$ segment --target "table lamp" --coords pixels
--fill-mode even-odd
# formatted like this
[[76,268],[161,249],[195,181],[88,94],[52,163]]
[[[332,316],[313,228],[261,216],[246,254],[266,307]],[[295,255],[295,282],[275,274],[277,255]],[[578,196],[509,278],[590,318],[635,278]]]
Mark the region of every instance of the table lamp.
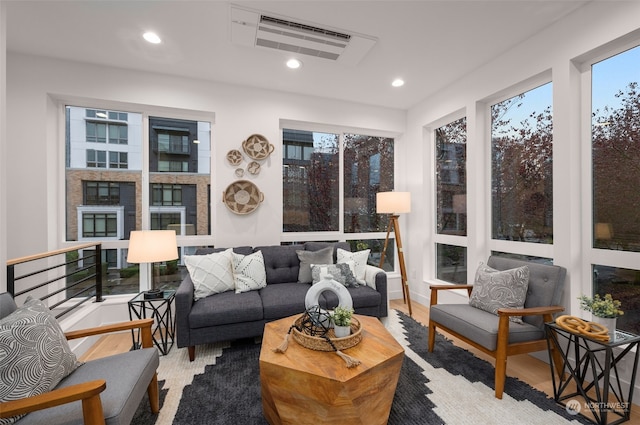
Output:
[[[127,259],[127,263],[151,263],[174,260],[178,258],[176,234],[175,230],[142,230],[140,231],[131,231]],[[147,274],[149,281],[146,287],[151,289],[144,292],[144,297],[148,299],[158,298],[162,298],[164,292],[159,289],[155,288],[153,277],[149,273]]]
[[391,230],[394,230],[402,281],[403,300],[408,305],[409,315],[412,316],[412,309],[405,265],[398,218],[400,213],[410,213],[411,197],[409,192],[379,192],[376,196],[377,214],[389,214],[389,222],[385,241],[381,256],[379,267],[382,269],[388,245]]

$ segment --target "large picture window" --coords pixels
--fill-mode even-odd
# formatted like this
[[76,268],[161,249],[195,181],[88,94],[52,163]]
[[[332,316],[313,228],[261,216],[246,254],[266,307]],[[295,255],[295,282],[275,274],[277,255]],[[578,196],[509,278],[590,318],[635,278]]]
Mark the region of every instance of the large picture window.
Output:
[[[128,240],[131,231],[145,229],[174,229],[179,236],[210,236],[210,165],[211,161],[210,122],[149,116],[142,113],[71,106],[66,106],[65,166],[66,210],[66,240],[71,241],[102,241],[103,262],[108,265],[103,283],[103,294],[136,293],[140,291],[139,264],[127,264],[127,244],[122,242]],[[160,273],[163,287],[178,287],[186,271],[180,265],[185,254],[192,253],[195,248],[185,243],[183,238],[180,244],[180,259],[169,264],[154,264],[156,275]],[[143,123],[149,121],[149,140],[143,140]],[[149,162],[143,165],[144,154],[148,154]],[[141,187],[143,180],[150,182],[146,188]],[[202,241],[193,241],[200,246]]]
[[[376,192],[394,190],[394,138],[356,134],[349,132],[322,132],[284,128],[283,133],[283,230],[290,241],[313,240],[347,240],[352,246],[352,250],[371,249],[370,263],[378,266],[385,235],[379,235],[387,229],[387,217],[376,214]],[[393,254],[387,251],[385,269],[393,269]],[[343,182],[341,199],[340,181]]]
[[491,106],[491,157],[492,183],[492,239],[547,244],[553,244],[553,206],[552,173],[553,151],[552,84],[548,83],[521,94],[497,103]]
[[592,64],[591,69],[591,102],[592,212],[585,219],[592,218],[591,259],[590,270],[593,278],[590,293],[602,295],[609,294],[621,301],[624,315],[618,318],[617,327],[637,334],[640,330],[640,271],[637,266],[640,261],[640,229],[640,115],[640,66],[640,46]]

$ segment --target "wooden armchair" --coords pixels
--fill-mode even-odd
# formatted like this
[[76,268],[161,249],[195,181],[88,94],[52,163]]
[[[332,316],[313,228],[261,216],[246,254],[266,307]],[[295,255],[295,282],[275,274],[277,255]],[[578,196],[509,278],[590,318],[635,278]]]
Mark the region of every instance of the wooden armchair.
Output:
[[[61,381],[52,391],[27,398],[0,403],[0,418],[7,418],[26,413],[29,413],[17,421],[16,425],[44,424],[53,425],[58,423],[95,425],[130,423],[146,391],[149,397],[151,412],[159,413],[159,396],[157,379],[158,353],[152,342],[151,328],[154,319],[143,319],[64,333],[68,340],[109,333],[137,329],[141,330],[143,348],[86,362]],[[8,293],[0,294],[1,316],[6,316],[17,307]],[[81,405],[75,402],[80,401]]]
[[[565,310],[560,304],[566,272],[563,267],[529,262],[495,256],[491,256],[486,264],[490,267],[502,271],[528,265],[530,274],[524,309],[500,308],[496,315],[467,304],[438,304],[438,292],[445,290],[466,289],[470,298],[474,285],[430,285],[431,292],[429,320],[428,351],[433,352],[436,329],[439,328],[494,358],[495,362],[495,397],[501,400],[504,390],[508,356],[547,350],[547,345],[544,327],[544,323],[554,320],[553,315]],[[522,316],[522,324],[511,322],[510,316]],[[554,359],[559,359],[560,353],[553,351]],[[562,362],[553,361],[558,365]]]

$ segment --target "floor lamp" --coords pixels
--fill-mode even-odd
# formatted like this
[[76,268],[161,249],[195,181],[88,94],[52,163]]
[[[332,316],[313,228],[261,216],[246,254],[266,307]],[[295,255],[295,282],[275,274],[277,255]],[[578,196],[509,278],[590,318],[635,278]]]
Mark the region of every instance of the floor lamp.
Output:
[[409,315],[412,316],[412,308],[405,264],[398,219],[400,213],[410,213],[411,196],[409,192],[379,192],[376,197],[377,209],[377,213],[382,214],[389,214],[389,222],[385,241],[381,256],[379,267],[382,269],[389,240],[390,233],[392,229],[394,230],[400,268],[403,297],[404,302],[408,305]]
[[[131,231],[130,235],[127,259],[127,263],[151,263],[174,260],[178,258],[176,234],[175,230],[144,230],[140,231]],[[153,266],[151,272],[147,274],[148,280],[144,297],[148,299],[158,298],[162,298],[163,291],[155,287],[153,276]]]

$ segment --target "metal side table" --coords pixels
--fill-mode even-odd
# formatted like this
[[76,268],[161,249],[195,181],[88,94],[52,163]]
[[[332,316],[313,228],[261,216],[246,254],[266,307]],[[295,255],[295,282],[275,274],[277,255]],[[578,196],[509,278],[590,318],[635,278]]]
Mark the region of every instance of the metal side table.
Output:
[[[583,408],[588,409],[593,415],[597,424],[604,425],[618,424],[629,420],[640,350],[640,336],[618,330],[614,341],[604,342],[593,339],[587,336],[569,331],[553,323],[545,323],[555,401],[578,413]],[[632,372],[629,381],[629,390],[625,397],[618,366],[627,355],[634,356]],[[557,366],[551,353],[553,348],[561,354],[562,362],[560,366],[562,373],[559,378],[556,374]],[[612,422],[607,421],[612,414]]]
[[[139,319],[152,318],[156,319],[152,328],[152,337],[155,345],[163,355],[167,355],[174,343],[175,337],[175,319],[172,311],[172,307],[175,297],[176,290],[164,290],[162,298],[148,299],[144,297],[144,292],[142,292],[128,302],[130,320]],[[139,331],[132,330],[133,347],[137,349],[141,346],[140,335]]]

